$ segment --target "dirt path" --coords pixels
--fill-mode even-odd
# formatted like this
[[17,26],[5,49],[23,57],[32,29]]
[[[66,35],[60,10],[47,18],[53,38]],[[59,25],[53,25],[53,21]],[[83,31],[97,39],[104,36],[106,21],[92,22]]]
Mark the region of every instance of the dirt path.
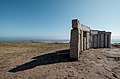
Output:
[[92,49],[84,51],[80,56],[80,61],[71,61],[69,57],[69,44],[53,43],[0,43],[0,79],[120,79],[120,61],[115,59],[115,57],[111,57],[111,52],[113,56],[113,53],[117,52],[118,55],[120,53],[120,49],[119,48],[103,49]]

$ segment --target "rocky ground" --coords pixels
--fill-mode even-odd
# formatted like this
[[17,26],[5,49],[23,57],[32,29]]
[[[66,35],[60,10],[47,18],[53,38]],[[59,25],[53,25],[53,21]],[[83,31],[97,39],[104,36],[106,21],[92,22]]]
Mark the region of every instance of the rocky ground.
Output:
[[0,79],[120,79],[120,57],[119,59],[120,53],[120,49],[117,45],[117,47],[108,48],[104,49],[92,49],[84,51],[80,56],[80,60],[78,61],[71,61],[69,57],[69,44],[57,43],[45,43],[27,42],[20,42],[22,43],[17,42],[15,43],[0,43]]

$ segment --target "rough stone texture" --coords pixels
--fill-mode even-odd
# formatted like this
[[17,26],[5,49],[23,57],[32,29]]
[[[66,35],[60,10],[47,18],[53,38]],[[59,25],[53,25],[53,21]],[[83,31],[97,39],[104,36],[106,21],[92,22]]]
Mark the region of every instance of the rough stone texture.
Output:
[[110,48],[111,46],[111,32],[107,32],[107,47]]
[[93,35],[98,34],[98,30],[90,30],[91,35]]
[[97,38],[98,44],[98,49],[100,47],[100,43],[101,37],[99,36],[101,36],[98,32],[97,36],[98,34],[98,40]]
[[[91,48],[107,48],[111,47],[111,32],[100,31],[96,30],[91,30],[91,37],[90,35],[91,39],[92,43],[91,41],[92,45],[91,43]],[[96,34],[97,36],[98,37],[95,36]]]
[[79,57],[79,53],[81,52],[80,49],[80,23],[77,19],[73,19],[75,20],[72,20],[72,26],[73,30],[72,28],[71,33],[70,47],[70,58],[75,59],[77,59],[78,61]]
[[[99,35],[98,35],[98,30],[92,30],[90,32],[91,33],[91,36],[90,37],[91,37],[91,48],[97,48],[99,46]],[[96,40],[94,45],[94,40]],[[98,36],[96,36],[97,34]],[[98,45],[96,46],[96,44]],[[95,36],[94,35],[95,35]],[[95,38],[95,39],[94,39]],[[98,39],[98,40],[97,39]],[[98,44],[97,44],[98,43]]]
[[86,37],[83,37],[83,50],[86,50],[87,47],[86,44],[87,46]]
[[87,40],[86,38],[87,44],[86,42],[87,46],[87,49],[91,48],[90,47],[90,34],[91,33],[87,32]]
[[109,47],[108,46],[108,35],[109,34],[105,33],[105,48]]
[[111,47],[111,32],[100,31],[96,30],[90,30],[90,27],[85,26],[87,25],[79,24],[81,23],[77,20],[79,19],[76,19],[72,20],[72,28],[71,33],[70,48],[70,58],[77,59],[78,61],[79,57],[79,53],[80,53],[85,50],[91,48],[89,47],[94,48],[107,48]]
[[83,50],[83,31],[81,29],[80,34],[80,47],[82,53]]
[[105,31],[99,31],[100,37],[100,41],[99,44],[100,42],[100,47],[103,48],[105,47]]
[[84,31],[90,32],[90,27],[89,27],[85,25],[81,24],[81,25],[80,29]]
[[98,48],[98,40],[97,42],[98,38],[98,35],[96,34],[94,35],[93,36],[93,48]]
[[72,28],[75,29],[80,29],[80,21],[79,23],[78,19],[73,19],[72,22]]
[[72,29],[71,32],[71,36],[70,49],[70,58],[75,59],[77,59],[78,61],[80,50],[80,31],[77,29]]
[[93,37],[94,36],[90,35],[90,48],[93,48]]

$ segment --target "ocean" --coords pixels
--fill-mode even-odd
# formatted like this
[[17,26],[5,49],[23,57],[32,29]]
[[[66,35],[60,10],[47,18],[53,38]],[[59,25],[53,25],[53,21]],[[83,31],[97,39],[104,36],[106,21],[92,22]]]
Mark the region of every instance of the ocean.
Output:
[[[33,38],[27,37],[0,37],[0,42],[56,42],[65,43],[69,43],[71,41],[68,39],[47,39],[35,38],[31,37]],[[116,43],[120,43],[120,39],[112,39],[111,43],[113,44]]]
[[27,37],[0,37],[0,42],[54,42],[65,43],[69,43],[69,40],[65,39],[43,39],[39,38]]
[[120,43],[120,39],[112,39],[111,43],[113,44],[116,43]]

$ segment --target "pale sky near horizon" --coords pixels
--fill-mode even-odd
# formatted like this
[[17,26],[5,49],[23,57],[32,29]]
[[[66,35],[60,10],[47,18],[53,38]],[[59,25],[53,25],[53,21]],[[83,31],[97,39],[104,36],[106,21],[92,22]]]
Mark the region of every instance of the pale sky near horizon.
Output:
[[0,0],[0,37],[34,37],[49,38],[68,39],[70,38],[71,22],[72,19],[77,18],[81,21],[80,22],[92,28],[93,29],[103,30],[110,31],[112,32],[112,36],[120,36],[120,0]]

